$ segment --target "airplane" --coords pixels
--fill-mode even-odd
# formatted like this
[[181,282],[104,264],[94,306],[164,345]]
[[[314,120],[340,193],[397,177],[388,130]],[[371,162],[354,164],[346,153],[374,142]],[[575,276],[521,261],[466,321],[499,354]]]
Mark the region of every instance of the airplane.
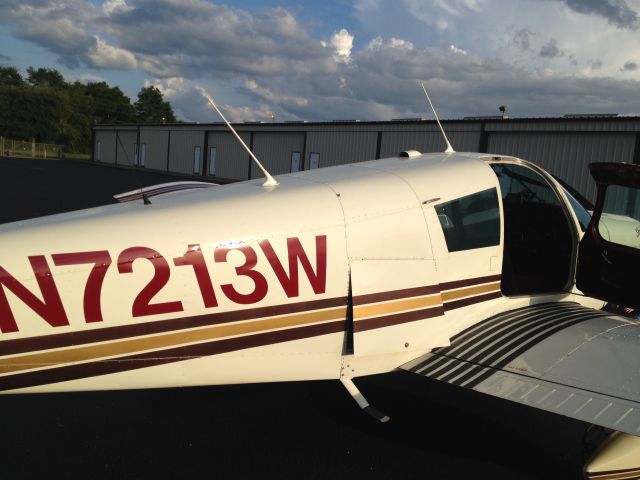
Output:
[[399,369],[604,427],[608,435],[585,466],[585,478],[614,480],[640,477],[640,322],[601,310],[606,302],[640,308],[636,277],[640,271],[639,212],[640,165],[597,163],[589,167],[599,189],[595,209],[589,214],[561,184],[540,167],[514,156],[454,152],[448,143],[444,153],[401,152],[395,157],[283,175],[225,185],[185,182],[160,185],[118,195],[121,203],[0,225],[0,394],[126,389],[331,379],[339,380],[362,409],[383,423],[390,419],[370,405],[352,379]]

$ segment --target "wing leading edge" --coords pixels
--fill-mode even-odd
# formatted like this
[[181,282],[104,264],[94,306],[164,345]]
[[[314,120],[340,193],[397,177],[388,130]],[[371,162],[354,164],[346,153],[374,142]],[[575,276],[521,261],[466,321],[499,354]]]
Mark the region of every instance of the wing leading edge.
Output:
[[499,314],[475,325],[453,337],[450,346],[438,349],[404,365],[402,369],[452,384],[634,435],[640,435],[640,322],[631,320],[569,302],[531,306]]

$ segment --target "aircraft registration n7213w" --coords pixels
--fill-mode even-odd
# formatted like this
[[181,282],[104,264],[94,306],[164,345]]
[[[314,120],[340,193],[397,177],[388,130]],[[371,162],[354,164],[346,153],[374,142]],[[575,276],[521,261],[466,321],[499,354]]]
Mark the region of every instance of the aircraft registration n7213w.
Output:
[[591,169],[598,186],[598,201],[592,215],[568,191],[542,168],[513,157],[472,153],[421,153],[408,150],[397,157],[283,175],[264,186],[261,179],[222,186],[188,183],[168,184],[122,195],[120,204],[0,225],[0,391],[7,393],[123,389],[322,379],[340,379],[362,408],[380,420],[388,419],[369,405],[351,379],[401,369],[598,425],[612,431],[584,471],[588,478],[638,478],[640,471],[640,327],[637,321],[600,310],[606,300],[623,306],[640,307],[637,276],[640,271],[639,166],[620,164],[593,164]]

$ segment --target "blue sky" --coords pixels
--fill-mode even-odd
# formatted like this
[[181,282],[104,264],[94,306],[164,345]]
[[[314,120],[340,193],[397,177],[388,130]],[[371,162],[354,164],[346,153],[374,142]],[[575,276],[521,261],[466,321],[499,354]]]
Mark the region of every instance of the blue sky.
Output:
[[3,0],[0,4],[0,64],[16,66],[24,72],[28,66],[56,68],[69,80],[89,81],[104,80],[121,88],[133,100],[142,86],[157,85],[182,119],[190,121],[218,121],[201,94],[202,88],[214,96],[234,121],[251,120],[323,120],[340,119],[385,120],[393,118],[429,116],[418,81],[424,80],[443,118],[498,114],[497,106],[506,104],[512,117],[554,116],[569,113],[605,113],[640,115],[640,0],[384,0],[267,1],[245,0],[217,2],[202,0]]

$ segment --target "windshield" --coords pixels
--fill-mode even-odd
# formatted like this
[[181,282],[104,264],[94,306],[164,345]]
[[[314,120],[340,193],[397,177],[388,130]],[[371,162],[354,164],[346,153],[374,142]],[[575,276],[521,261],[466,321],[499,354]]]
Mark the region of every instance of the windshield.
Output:
[[566,188],[562,187],[564,193],[569,201],[572,208],[575,213],[580,225],[582,232],[585,232],[591,218],[591,214]]

